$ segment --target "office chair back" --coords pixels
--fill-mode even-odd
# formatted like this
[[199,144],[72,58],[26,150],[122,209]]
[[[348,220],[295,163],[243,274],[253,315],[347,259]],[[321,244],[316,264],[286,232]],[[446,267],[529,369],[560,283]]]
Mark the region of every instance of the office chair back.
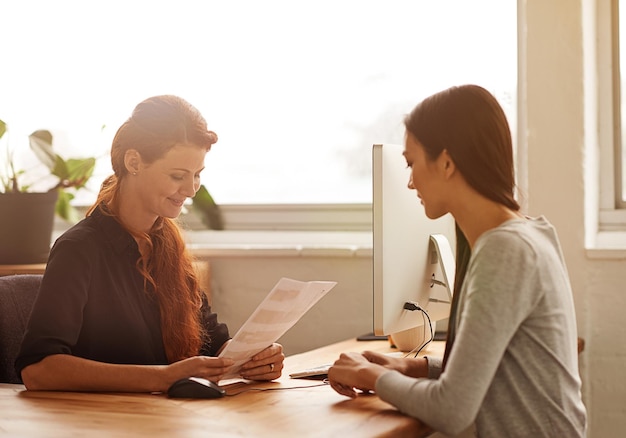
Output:
[[42,275],[36,274],[25,274],[0,277],[0,383],[22,383],[21,378],[15,373],[14,362],[19,352],[20,346],[28,321],[32,307],[40,286]]

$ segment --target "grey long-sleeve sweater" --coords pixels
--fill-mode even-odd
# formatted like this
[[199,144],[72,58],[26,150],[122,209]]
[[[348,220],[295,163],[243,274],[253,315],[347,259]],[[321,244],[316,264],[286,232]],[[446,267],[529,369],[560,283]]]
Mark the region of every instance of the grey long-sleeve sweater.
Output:
[[455,343],[444,372],[437,376],[441,361],[429,358],[430,378],[414,379],[392,370],[380,376],[376,383],[376,394],[403,412],[419,419],[437,430],[450,435],[458,434],[474,424],[479,437],[584,437],[586,433],[586,410],[581,398],[577,351],[577,330],[571,288],[556,231],[544,217],[509,221],[481,235],[474,246],[465,281],[461,291]]

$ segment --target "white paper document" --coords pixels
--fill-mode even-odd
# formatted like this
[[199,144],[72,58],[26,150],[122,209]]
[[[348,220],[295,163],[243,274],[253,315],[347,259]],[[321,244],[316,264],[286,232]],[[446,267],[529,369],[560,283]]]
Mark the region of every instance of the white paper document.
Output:
[[282,277],[228,344],[222,351],[219,356],[233,359],[234,363],[225,379],[240,377],[238,373],[241,366],[253,356],[266,348],[275,342],[295,324],[305,313],[338,283],[330,281],[314,281],[304,282]]

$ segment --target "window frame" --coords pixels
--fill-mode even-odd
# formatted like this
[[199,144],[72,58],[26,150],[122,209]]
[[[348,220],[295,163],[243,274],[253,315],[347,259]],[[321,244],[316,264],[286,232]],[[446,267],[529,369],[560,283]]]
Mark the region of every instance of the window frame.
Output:
[[[372,232],[372,203],[298,204],[285,204],[219,204],[224,223],[224,229],[231,231],[288,231],[341,232]],[[179,217],[182,227],[189,231],[207,231],[207,227],[202,222],[200,217],[188,208]],[[54,230],[56,237],[66,230],[72,225],[56,216],[54,224]],[[79,214],[83,217],[90,206],[78,206]]]
[[[277,231],[327,231],[372,232],[372,203],[304,204],[291,204],[225,204],[220,206],[226,230]],[[182,217],[184,226],[193,231],[207,230],[197,215],[187,214]]]
[[614,167],[615,177],[614,187],[615,209],[626,209],[626,201],[624,200],[623,183],[623,173],[626,169],[623,169],[623,161],[622,157],[624,145],[623,146],[622,107],[622,103],[621,74],[622,70],[621,65],[622,60],[620,55],[621,47],[620,40],[621,34],[619,0],[612,0],[611,8],[612,52],[613,77],[612,81],[614,93],[613,94],[613,105],[615,129],[614,132]]
[[599,178],[600,186],[598,231],[603,232],[626,231],[626,202],[622,200],[622,181],[623,173],[621,156],[623,147],[622,140],[621,103],[621,82],[619,31],[619,0],[601,1],[598,4],[597,38],[598,82],[598,109],[599,131]]

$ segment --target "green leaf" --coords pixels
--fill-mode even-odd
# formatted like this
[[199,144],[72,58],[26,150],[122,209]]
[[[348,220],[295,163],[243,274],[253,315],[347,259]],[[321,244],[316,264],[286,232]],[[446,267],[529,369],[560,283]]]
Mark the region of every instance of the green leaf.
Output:
[[71,183],[70,185],[78,189],[83,187],[92,175],[94,171],[96,163],[95,158],[91,157],[84,159],[68,159],[66,162],[68,172],[67,179]]
[[82,188],[87,182],[92,175],[95,167],[96,162],[95,158],[78,159],[72,158],[65,161],[61,157],[57,155],[54,167],[51,173],[59,178],[59,186],[66,188],[73,187],[77,189]]
[[0,138],[2,138],[6,131],[6,123],[4,121],[0,120]]
[[67,178],[69,174],[69,169],[68,171],[67,165],[63,158],[57,154],[54,154],[54,158],[55,158],[53,166],[51,167],[46,164],[50,169],[51,174],[59,178],[61,182]]
[[36,130],[29,137],[29,142],[31,148],[37,156],[39,160],[51,170],[54,169],[57,162],[57,157],[52,148],[52,135],[50,131],[46,130]]
[[218,230],[223,230],[224,228],[223,220],[221,210],[212,197],[204,185],[201,185],[195,196],[192,199],[192,206],[199,214],[202,221],[208,228]]
[[74,195],[64,190],[59,189],[59,196],[56,203],[55,207],[55,211],[58,216],[63,219],[70,223],[77,223],[81,219],[80,215],[76,209],[72,206],[70,202],[74,197]]

